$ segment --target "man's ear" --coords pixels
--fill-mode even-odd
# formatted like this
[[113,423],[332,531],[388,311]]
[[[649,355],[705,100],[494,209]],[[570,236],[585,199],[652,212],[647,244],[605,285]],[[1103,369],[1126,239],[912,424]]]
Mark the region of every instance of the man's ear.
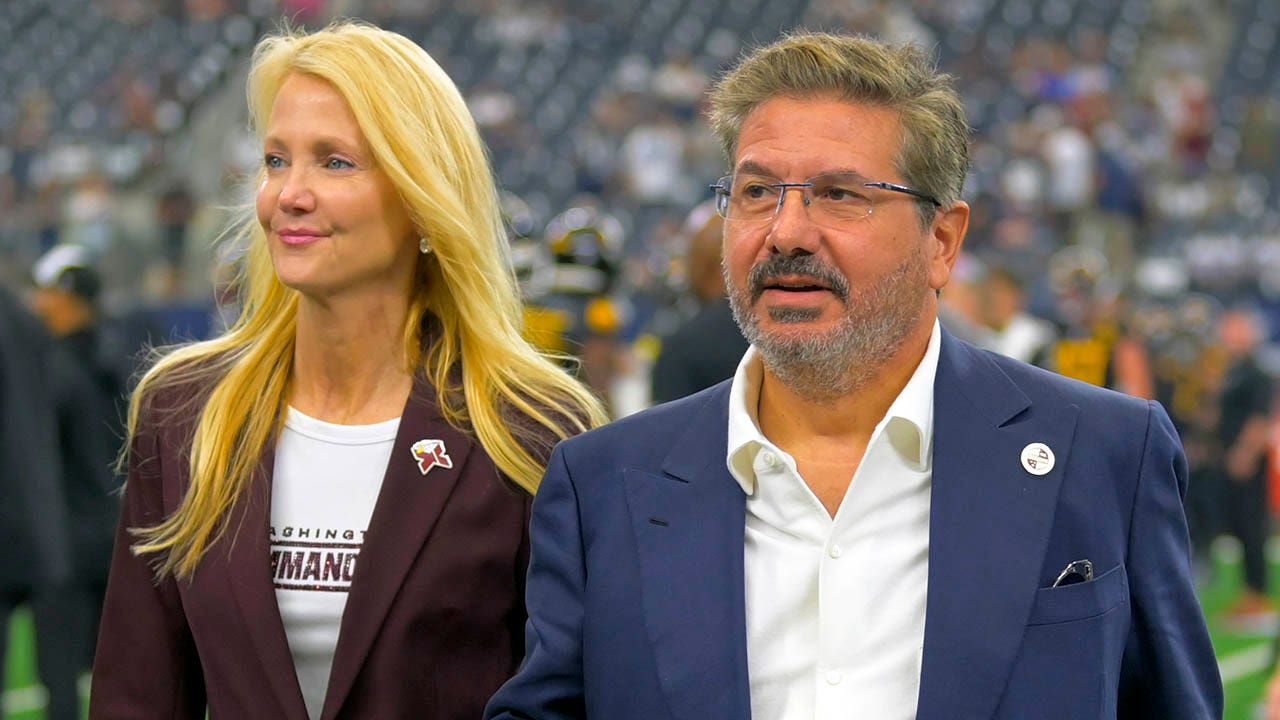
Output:
[[941,290],[949,281],[950,275],[962,247],[967,231],[970,213],[970,207],[963,201],[957,201],[949,207],[939,212],[933,223],[927,241],[930,245],[930,251],[928,256],[929,282],[932,289]]

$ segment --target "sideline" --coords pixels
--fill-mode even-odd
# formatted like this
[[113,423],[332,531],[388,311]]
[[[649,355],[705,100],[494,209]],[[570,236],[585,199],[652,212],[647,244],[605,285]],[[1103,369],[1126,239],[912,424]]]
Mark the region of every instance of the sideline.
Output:
[[1224,657],[1219,662],[1219,669],[1224,685],[1228,684],[1249,675],[1265,670],[1271,662],[1272,643],[1268,641]]
[[0,695],[0,705],[5,715],[29,713],[44,709],[48,701],[48,694],[43,685],[34,685],[25,687],[11,689]]

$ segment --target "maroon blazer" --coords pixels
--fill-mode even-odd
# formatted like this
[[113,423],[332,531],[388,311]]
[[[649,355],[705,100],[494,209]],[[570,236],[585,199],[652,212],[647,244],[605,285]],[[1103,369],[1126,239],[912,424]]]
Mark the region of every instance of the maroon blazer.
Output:
[[[508,484],[476,440],[451,426],[441,417],[434,388],[420,378],[407,402],[343,615],[322,718],[428,718],[477,720],[489,696],[515,671],[523,655],[524,581],[528,559],[527,526],[531,497]],[[226,533],[211,546],[190,580],[155,579],[154,557],[135,557],[128,549],[136,540],[125,528],[154,525],[177,508],[187,486],[192,404],[181,391],[159,392],[146,410],[135,438],[96,652],[90,718],[204,718],[206,705],[213,720],[308,719],[275,597],[269,555],[269,508],[274,451],[265,451],[252,484],[230,513]],[[419,439],[443,440],[453,468],[435,467],[423,475],[410,448]]]

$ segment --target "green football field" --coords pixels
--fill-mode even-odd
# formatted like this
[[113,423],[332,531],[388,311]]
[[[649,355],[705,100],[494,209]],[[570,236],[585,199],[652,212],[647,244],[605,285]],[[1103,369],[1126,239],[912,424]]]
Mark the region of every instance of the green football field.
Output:
[[[1233,631],[1223,619],[1223,609],[1231,603],[1240,587],[1241,569],[1238,556],[1239,550],[1227,543],[1225,550],[1216,547],[1213,577],[1201,590],[1201,601],[1205,611],[1223,677],[1226,701],[1224,717],[1228,720],[1253,720],[1272,666],[1274,641],[1271,635],[1243,635]],[[1280,598],[1280,563],[1274,540],[1269,555],[1272,561],[1269,579],[1272,598]]]
[[5,687],[2,703],[5,720],[36,720],[45,716],[43,710],[46,700],[44,688],[38,684],[35,660],[34,633],[30,614],[23,608],[12,617],[10,629],[10,644],[6,654]]
[[[1222,609],[1230,603],[1239,586],[1240,568],[1236,554],[1228,544],[1225,550],[1216,553],[1215,569],[1212,580],[1202,589],[1201,595],[1217,652],[1226,690],[1226,720],[1252,720],[1270,667],[1272,641],[1269,637],[1245,636],[1231,632],[1221,617]],[[43,688],[37,685],[32,625],[28,613],[20,611],[13,618],[6,671],[6,691],[3,696],[4,720],[36,720],[44,717],[43,710],[45,700]],[[1280,563],[1273,561],[1271,578],[1274,596],[1280,599]],[[1278,558],[1278,553],[1271,553],[1272,558]]]

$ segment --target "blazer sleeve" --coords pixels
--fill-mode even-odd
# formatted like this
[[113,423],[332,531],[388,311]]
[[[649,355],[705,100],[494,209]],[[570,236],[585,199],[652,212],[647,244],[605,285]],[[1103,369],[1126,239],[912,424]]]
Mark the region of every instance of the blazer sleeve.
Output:
[[560,444],[554,451],[534,502],[530,524],[531,555],[526,591],[526,602],[529,615],[525,633],[526,653],[522,669],[493,696],[485,710],[485,720],[565,720],[585,717],[582,665],[584,600],[586,573],[577,494]]
[[135,540],[129,529],[157,524],[164,517],[160,450],[156,427],[144,419],[131,444],[122,511],[118,524],[93,669],[93,680],[89,715],[91,719],[129,720],[189,718],[199,720],[205,718],[206,698],[202,671],[193,638],[184,613],[176,579],[170,576],[157,580],[152,564],[154,557],[137,557],[130,549]]
[[1223,716],[1223,690],[1215,656],[1195,590],[1191,570],[1188,532],[1183,505],[1188,483],[1187,463],[1170,419],[1160,405],[1150,401],[1146,442],[1130,526],[1128,563],[1133,620],[1122,664],[1118,717],[1129,719],[1201,720]]

